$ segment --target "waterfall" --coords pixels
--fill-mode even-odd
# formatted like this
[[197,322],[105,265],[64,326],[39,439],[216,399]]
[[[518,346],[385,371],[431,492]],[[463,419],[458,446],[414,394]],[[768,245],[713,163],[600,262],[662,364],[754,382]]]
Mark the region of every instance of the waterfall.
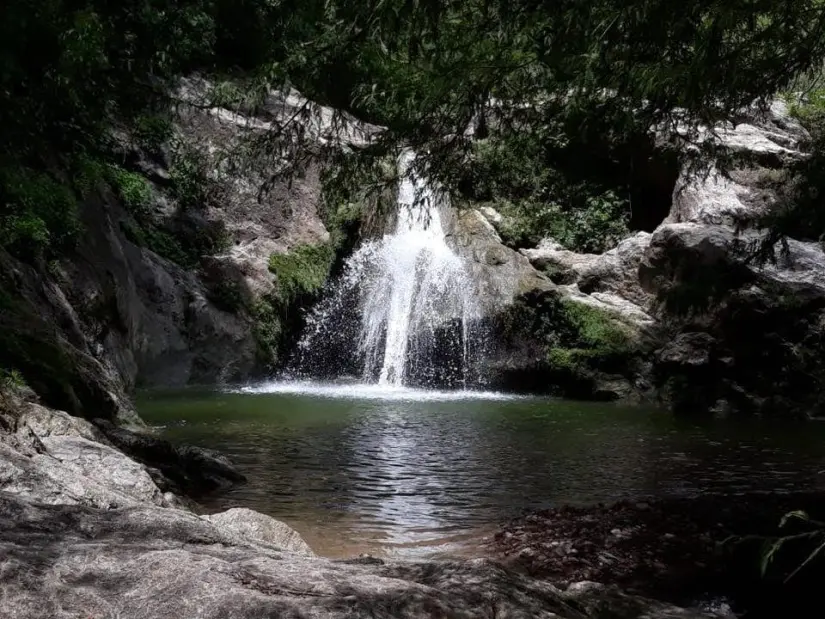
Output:
[[473,337],[473,325],[480,319],[474,285],[463,260],[448,245],[441,215],[449,212],[449,197],[436,186],[417,175],[413,168],[415,153],[406,150],[399,158],[398,214],[394,230],[377,240],[366,242],[348,259],[342,274],[327,292],[325,299],[310,313],[306,330],[300,342],[293,370],[297,374],[330,378],[346,373],[355,374],[365,381],[390,386],[405,386],[414,384],[464,386],[471,381],[476,344]]

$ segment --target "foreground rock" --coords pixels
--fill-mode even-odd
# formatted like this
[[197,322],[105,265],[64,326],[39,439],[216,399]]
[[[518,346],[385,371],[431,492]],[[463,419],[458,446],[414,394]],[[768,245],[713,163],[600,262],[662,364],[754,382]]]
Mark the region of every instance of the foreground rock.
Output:
[[0,492],[0,548],[3,558],[1,585],[5,616],[55,619],[83,617],[151,617],[156,619],[292,617],[380,617],[395,618],[442,617],[491,618],[495,617],[580,619],[601,616],[605,606],[623,617],[700,617],[694,613],[639,598],[628,598],[609,588],[575,589],[566,594],[545,582],[537,581],[484,560],[430,563],[385,563],[378,561],[334,562],[281,551],[259,539],[254,541],[234,536],[202,518],[177,510],[149,507],[136,507],[104,511],[81,507],[37,505]]

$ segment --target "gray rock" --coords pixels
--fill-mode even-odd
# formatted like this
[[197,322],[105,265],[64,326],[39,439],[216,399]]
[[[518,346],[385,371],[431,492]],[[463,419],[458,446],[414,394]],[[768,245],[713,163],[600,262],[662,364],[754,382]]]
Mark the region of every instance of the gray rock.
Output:
[[314,556],[312,550],[299,534],[289,526],[266,515],[244,508],[234,508],[223,512],[202,517],[224,530],[234,532],[249,541],[257,543],[270,544],[282,550],[308,556]]
[[568,298],[609,312],[622,317],[628,324],[645,327],[654,323],[650,313],[653,297],[640,286],[638,272],[639,266],[652,236],[644,232],[640,232],[622,241],[616,248],[602,254],[581,254],[567,250],[551,239],[546,239],[536,248],[521,251],[535,267],[551,274],[552,279],[562,285],[560,289]]
[[715,169],[706,176],[684,175],[680,178],[674,191],[673,202],[669,216],[665,223],[675,223],[692,222],[719,225],[734,225],[740,221],[754,218],[766,213],[765,209],[754,208],[752,200],[752,189],[723,176]]
[[[699,610],[679,608],[668,604],[652,602],[628,595],[615,588],[592,582],[571,583],[563,594],[564,598],[580,607],[587,614],[596,617],[637,617],[641,619],[696,619],[709,616]],[[713,616],[733,618],[732,614],[720,615]]]
[[503,245],[498,234],[482,213],[474,209],[452,211],[444,224],[449,240],[459,255],[466,259],[472,278],[476,283],[478,297],[483,304],[484,315],[491,315],[512,304],[516,297],[530,290],[548,290],[554,288],[553,283],[533,268],[526,257]]
[[171,489],[177,493],[192,496],[228,487],[246,480],[245,476],[238,471],[226,457],[214,451],[190,445],[176,445],[145,432],[137,432],[114,425],[104,420],[95,420],[97,426],[114,446],[145,465],[156,471],[155,481],[165,490]]
[[137,501],[160,505],[164,505],[164,497],[144,467],[127,457],[121,452],[111,447],[81,437],[65,436],[50,436],[41,438],[49,456],[74,470],[78,470],[84,477],[97,482],[103,487],[111,488]]
[[[774,165],[785,165],[807,157],[800,147],[810,136],[791,115],[787,104],[780,100],[776,100],[766,110],[754,109],[741,111],[746,120],[735,125],[729,122],[718,124],[711,128],[702,126],[681,145],[687,151],[696,150],[699,145],[709,142],[717,148],[725,149],[730,153],[744,157],[752,161],[756,160],[767,161]],[[679,126],[674,133],[678,136],[686,137],[690,130],[685,126]],[[665,131],[656,131],[660,135],[672,132],[669,126]]]
[[716,344],[715,340],[709,333],[681,333],[658,352],[658,362],[663,365],[679,366],[697,368],[707,366],[711,363],[711,354]]
[[26,427],[40,438],[56,436],[78,437],[101,443],[106,443],[105,437],[90,422],[80,418],[72,416],[65,412],[52,409],[30,402],[20,402],[19,407],[19,413],[16,419],[16,426],[18,431]]
[[438,617],[473,618],[491,617],[577,619],[598,615],[608,604],[618,617],[701,617],[667,605],[610,592],[578,590],[563,593],[548,583],[533,580],[487,561],[351,564],[280,552],[267,545],[239,540],[208,521],[178,510],[149,507],[135,507],[105,511],[79,507],[38,505],[0,492],[0,547],[3,559],[0,589],[6,614],[17,617],[60,619],[80,616],[169,619],[187,617],[215,618],[302,617],[336,618],[368,616],[402,618]]

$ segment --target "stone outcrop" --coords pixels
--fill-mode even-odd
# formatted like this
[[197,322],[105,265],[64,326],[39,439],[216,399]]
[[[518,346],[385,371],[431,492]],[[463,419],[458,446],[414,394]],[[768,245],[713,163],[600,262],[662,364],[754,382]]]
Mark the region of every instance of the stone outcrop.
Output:
[[[48,405],[121,424],[140,425],[127,396],[134,387],[178,387],[190,384],[225,384],[246,380],[271,369],[273,350],[261,346],[257,303],[277,291],[278,282],[269,269],[270,256],[302,246],[327,244],[331,238],[321,218],[321,168],[330,152],[362,145],[377,129],[308,101],[296,93],[267,92],[259,105],[230,110],[211,98],[214,85],[198,78],[181,82],[172,137],[151,148],[124,130],[113,135],[125,169],[142,175],[148,183],[149,203],[136,209],[103,182],[79,205],[83,231],[75,249],[51,264],[34,267],[0,251],[0,367],[18,369]],[[186,166],[206,171],[206,178],[186,178],[185,183],[203,182],[197,202],[187,203],[175,188]]]
[[483,305],[483,310],[486,315],[491,315],[512,304],[517,297],[525,292],[538,289],[552,289],[553,285],[548,279],[531,267],[527,258],[504,245],[499,235],[486,216],[476,209],[452,210],[445,225],[448,241],[466,261],[472,278],[476,282],[478,297]]
[[565,249],[550,239],[546,240],[535,249],[526,249],[521,251],[530,261],[533,266],[545,273],[556,283],[563,287],[566,294],[573,299],[616,313],[632,324],[643,325],[653,323],[653,318],[649,315],[653,297],[640,286],[638,278],[638,268],[650,242],[651,234],[644,232],[640,232],[624,240],[615,248],[603,254],[579,254]]
[[[591,307],[632,328],[638,344],[630,377],[602,376],[599,380],[618,398],[657,397],[677,411],[793,415],[820,413],[825,375],[814,360],[821,358],[825,280],[825,254],[819,244],[789,239],[784,248],[777,248],[776,261],[761,264],[748,259],[749,252],[765,240],[758,221],[778,206],[778,189],[789,179],[789,167],[807,158],[803,148],[809,137],[782,102],[776,102],[765,112],[748,111],[740,124],[719,126],[692,136],[693,144],[709,141],[732,157],[725,174],[714,168],[701,173],[686,166],[676,183],[669,215],[652,233],[638,232],[602,255],[572,253],[551,239],[545,239],[537,248],[520,250],[543,280],[533,288],[539,296],[550,290],[560,298]],[[507,345],[506,365],[536,369],[535,383],[552,381],[546,367],[547,345],[536,341],[537,323],[526,319],[527,332]],[[486,254],[497,256],[495,225],[501,225],[500,216],[490,208],[477,216],[487,218],[484,237]],[[520,293],[531,287],[529,270],[519,271]],[[558,321],[552,309],[545,320]]]

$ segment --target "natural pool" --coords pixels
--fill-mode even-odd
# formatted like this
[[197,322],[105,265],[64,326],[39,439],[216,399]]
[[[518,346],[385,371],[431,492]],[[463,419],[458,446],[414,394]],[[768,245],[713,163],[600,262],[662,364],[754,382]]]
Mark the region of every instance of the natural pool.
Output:
[[490,393],[432,392],[353,385],[316,385],[273,383],[242,392],[186,391],[145,393],[137,400],[140,413],[149,424],[162,426],[165,438],[220,450],[228,455],[249,478],[249,483],[201,500],[208,510],[248,507],[271,515],[295,527],[319,554],[336,557],[363,553],[411,556],[465,551],[497,524],[527,509],[566,503],[584,504],[655,495],[686,496],[709,492],[774,491],[808,490],[825,487],[825,424],[817,422],[794,424],[755,420],[702,421],[679,419],[657,410],[537,398],[519,398]]

